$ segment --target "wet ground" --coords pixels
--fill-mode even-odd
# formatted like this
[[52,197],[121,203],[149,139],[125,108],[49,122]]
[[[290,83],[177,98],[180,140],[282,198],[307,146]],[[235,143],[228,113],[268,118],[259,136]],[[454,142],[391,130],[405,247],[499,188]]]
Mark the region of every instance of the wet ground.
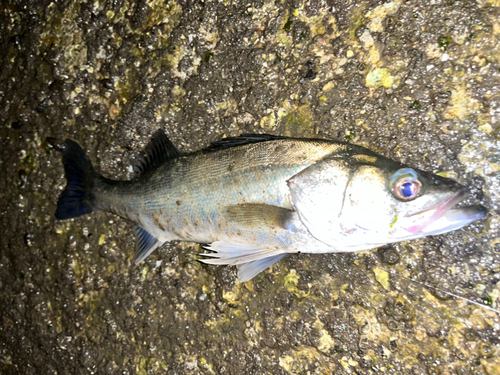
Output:
[[[331,374],[459,374],[492,375],[500,373],[500,10],[499,0],[463,1],[446,0],[410,1],[210,1],[6,1],[0,7],[0,372],[4,374]],[[471,187],[471,201],[485,205],[491,211],[487,219],[456,232],[355,254],[292,255],[250,282],[239,284],[233,267],[207,266],[197,262],[198,245],[177,243],[165,245],[137,267],[132,264],[134,238],[129,223],[103,212],[64,222],[54,220],[55,203],[65,184],[60,155],[45,139],[75,139],[86,149],[99,171],[111,178],[129,178],[131,163],[157,128],[163,128],[175,144],[184,151],[197,150],[222,137],[251,132],[348,140],[410,165],[447,175]]]

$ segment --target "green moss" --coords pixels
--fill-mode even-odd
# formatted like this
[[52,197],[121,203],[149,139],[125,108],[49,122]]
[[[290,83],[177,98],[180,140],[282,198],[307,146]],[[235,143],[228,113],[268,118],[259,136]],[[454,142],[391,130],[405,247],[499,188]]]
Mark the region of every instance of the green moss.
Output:
[[493,301],[491,297],[487,294],[485,294],[485,295],[481,297],[481,299],[483,303],[484,304],[488,306],[491,306],[493,303]]
[[419,110],[422,108],[421,104],[418,100],[414,100],[409,106],[410,109]]
[[304,105],[290,111],[289,113],[282,118],[281,123],[284,129],[284,135],[294,137],[307,135],[312,134],[314,130],[314,126],[313,117],[308,105]]
[[287,32],[289,32],[293,23],[293,21],[289,19],[288,19],[284,26],[283,25],[283,30]]
[[451,41],[452,40],[450,36],[439,36],[438,38],[438,42],[439,46],[445,50],[448,48]]
[[206,52],[204,57],[204,61],[207,63],[209,63],[209,62],[212,56],[213,58],[214,54],[213,52]]

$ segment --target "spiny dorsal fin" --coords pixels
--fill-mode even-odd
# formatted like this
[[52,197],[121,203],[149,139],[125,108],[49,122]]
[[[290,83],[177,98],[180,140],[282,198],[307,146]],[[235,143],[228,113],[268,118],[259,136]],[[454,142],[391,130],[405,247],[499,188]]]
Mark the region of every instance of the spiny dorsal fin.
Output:
[[240,136],[234,137],[230,137],[224,138],[218,141],[213,142],[203,151],[210,151],[229,148],[248,144],[268,141],[273,140],[284,139],[287,137],[264,134],[241,134]]
[[134,176],[138,177],[145,173],[144,172],[155,169],[169,159],[177,158],[184,155],[172,143],[162,129],[155,132],[149,143],[146,147],[142,155],[137,158],[136,164],[134,167]]

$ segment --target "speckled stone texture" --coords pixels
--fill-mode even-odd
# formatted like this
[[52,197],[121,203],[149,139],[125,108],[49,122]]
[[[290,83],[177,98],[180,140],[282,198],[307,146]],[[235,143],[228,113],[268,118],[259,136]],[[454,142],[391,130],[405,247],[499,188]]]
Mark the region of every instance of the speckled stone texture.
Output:
[[[450,0],[200,1],[91,1],[3,0],[0,11],[0,374],[453,374],[500,375],[500,6],[499,0],[461,1]],[[249,283],[239,284],[233,267],[204,266],[197,261],[198,245],[174,242],[163,246],[138,267],[132,265],[134,241],[130,224],[104,212],[58,223],[54,218],[55,205],[65,183],[60,155],[46,139],[76,139],[87,151],[97,169],[109,178],[129,178],[132,162],[157,128],[162,127],[181,150],[194,151],[222,137],[254,132],[347,140],[367,147],[390,158],[451,177],[471,187],[471,202],[484,204],[490,211],[488,218],[455,233],[389,246],[365,253],[290,256]]]

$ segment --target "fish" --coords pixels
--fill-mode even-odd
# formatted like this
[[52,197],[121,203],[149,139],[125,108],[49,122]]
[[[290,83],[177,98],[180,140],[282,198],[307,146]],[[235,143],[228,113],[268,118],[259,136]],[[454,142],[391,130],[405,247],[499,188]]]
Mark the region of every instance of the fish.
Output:
[[106,211],[133,222],[136,239],[134,261],[137,265],[164,243],[170,241],[184,241],[198,243],[205,249],[199,261],[211,265],[237,265],[240,282],[248,281],[290,253],[332,253],[370,250],[384,245],[453,231],[485,217],[487,210],[482,205],[456,206],[468,196],[467,188],[453,180],[399,163],[358,145],[330,140],[293,138],[263,134],[244,134],[238,137],[224,138],[197,152],[185,153],[176,148],[161,128],[154,135],[142,154],[137,158],[133,177],[129,180],[119,181],[106,178],[97,172],[83,149],[74,141],[67,139],[60,147],[67,183],[58,200],[55,216],[58,220],[71,219],[97,211]]

